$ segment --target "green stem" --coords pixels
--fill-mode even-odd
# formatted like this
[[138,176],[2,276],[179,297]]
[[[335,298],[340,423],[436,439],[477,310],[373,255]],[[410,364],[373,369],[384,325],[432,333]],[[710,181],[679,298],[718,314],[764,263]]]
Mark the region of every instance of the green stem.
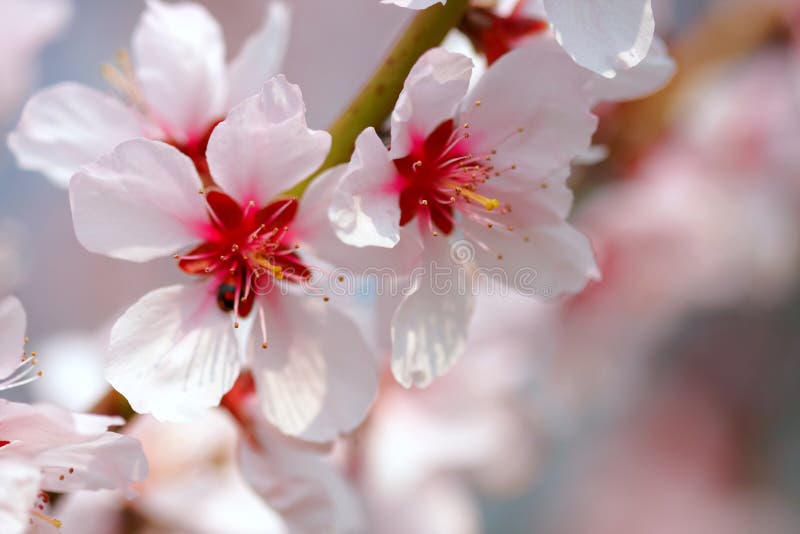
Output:
[[461,21],[469,5],[469,0],[448,0],[446,5],[435,5],[417,14],[394,44],[377,70],[348,107],[328,129],[332,137],[332,146],[327,158],[318,171],[286,193],[291,196],[301,196],[313,179],[323,171],[350,159],[356,138],[365,129],[371,126],[378,128],[390,114],[401,91],[406,77],[415,63],[427,50],[440,44],[449,31]]

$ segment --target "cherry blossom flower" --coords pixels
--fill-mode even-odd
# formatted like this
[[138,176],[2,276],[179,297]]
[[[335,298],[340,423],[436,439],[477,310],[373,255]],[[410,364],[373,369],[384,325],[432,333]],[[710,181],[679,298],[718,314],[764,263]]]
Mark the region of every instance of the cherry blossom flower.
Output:
[[[48,491],[63,492],[109,488],[119,488],[131,495],[130,483],[144,479],[147,472],[147,463],[139,443],[134,439],[107,431],[108,427],[124,425],[123,418],[78,414],[48,405],[32,405],[0,399],[0,504],[0,523],[9,534],[26,532],[30,526],[46,531],[57,529],[62,523],[50,516]],[[20,366],[32,369],[36,355],[25,357],[22,348],[24,344],[25,314],[18,300],[12,296],[0,301],[0,375],[5,376],[11,371],[11,377],[0,381],[2,389],[27,383],[19,371]]]
[[112,327],[107,377],[139,413],[151,413],[159,420],[182,421],[204,408],[216,405],[233,384],[244,363],[252,369],[266,418],[286,433],[310,440],[326,441],[360,424],[373,398],[377,381],[371,356],[355,325],[321,294],[309,295],[312,266],[302,244],[312,242],[322,221],[327,226],[325,210],[279,195],[318,169],[330,147],[330,134],[307,128],[301,90],[279,76],[270,80],[259,94],[242,101],[211,134],[207,153],[211,179],[201,178],[190,158],[164,142],[142,139],[125,142],[93,164],[85,166],[71,179],[70,196],[77,239],[90,251],[125,260],[141,262],[174,254],[181,270],[203,283],[178,284],[152,291],[131,307]]
[[[631,68],[643,61],[647,55],[654,37],[655,27],[651,0],[520,0],[516,2],[505,2],[504,18],[489,14],[488,20],[484,20],[487,51],[494,58],[502,47],[508,46],[527,33],[541,31],[541,16],[545,15],[553,30],[556,39],[578,64],[608,78],[613,78],[617,73]],[[383,2],[413,9],[424,9],[436,3],[436,0],[383,0]]]
[[33,96],[25,107],[16,130],[9,135],[8,144],[22,168],[41,172],[58,185],[66,187],[71,176],[81,165],[90,163],[124,141],[140,137],[158,139],[172,144],[191,157],[202,171],[206,170],[203,157],[210,132],[235,104],[256,93],[265,80],[278,71],[288,41],[288,9],[282,1],[269,2],[264,22],[260,30],[250,37],[233,60],[227,64],[224,38],[220,26],[202,5],[191,3],[165,3],[158,0],[148,0],[147,7],[134,31],[131,44],[133,62],[124,54],[119,56],[120,67],[106,66],[104,75],[121,94],[122,100],[77,83],[66,82],[44,89]]
[[[588,240],[565,221],[573,200],[566,183],[570,162],[587,149],[597,120],[590,112],[591,100],[583,89],[590,72],[576,68],[564,52],[550,42],[540,41],[537,45],[520,48],[495,63],[468,93],[472,63],[466,57],[437,48],[425,53],[412,70],[393,113],[391,150],[387,150],[372,128],[365,131],[358,138],[353,158],[341,174],[329,214],[340,240],[356,247],[372,247],[374,262],[399,243],[412,244],[417,250],[402,249],[405,263],[433,264],[446,270],[453,282],[471,264],[506,273],[505,282],[518,291],[548,297],[581,290],[590,278],[599,276]],[[413,292],[405,297],[392,318],[393,372],[403,386],[428,385],[433,378],[447,371],[463,351],[472,305],[471,290],[440,291],[432,267],[415,280]],[[526,80],[537,72],[548,72],[548,79],[529,84]],[[451,251],[449,245],[459,233],[465,238]]]
[[[541,2],[529,0],[502,2],[494,8],[473,7],[459,28],[468,36],[476,51],[484,53],[485,61],[477,55],[472,58],[480,71],[515,48],[529,44],[535,39],[556,38],[555,32],[548,31],[547,16]],[[670,57],[664,42],[656,35],[645,57],[635,65],[619,71],[611,78],[598,74],[589,85],[598,101],[625,101],[644,97],[663,87],[673,76],[675,69],[674,61]],[[454,42],[456,32],[451,32],[447,41]],[[455,51],[464,52],[465,47],[459,46]]]
[[18,104],[20,98],[28,88],[35,74],[35,57],[44,46],[58,35],[70,19],[71,6],[68,0],[1,0],[0,6],[3,16],[0,20],[0,66],[6,74],[0,82],[0,117]]

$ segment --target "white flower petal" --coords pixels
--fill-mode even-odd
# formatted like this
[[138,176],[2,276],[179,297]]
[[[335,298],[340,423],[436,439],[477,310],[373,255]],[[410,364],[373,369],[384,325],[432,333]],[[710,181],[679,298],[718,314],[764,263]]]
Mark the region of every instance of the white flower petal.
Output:
[[674,61],[669,55],[666,45],[660,38],[656,37],[646,57],[637,65],[628,70],[620,72],[613,80],[598,75],[590,81],[590,91],[599,101],[626,101],[645,97],[657,91],[667,84],[675,73],[676,66]]
[[8,137],[8,145],[21,168],[42,172],[58,186],[67,187],[70,178],[80,166],[94,161],[101,155],[110,151],[118,144],[126,140],[143,135],[144,119],[140,114],[113,97],[85,86],[68,82],[50,87],[36,93],[25,106],[16,129]]
[[150,112],[168,135],[179,143],[190,143],[204,135],[213,122],[223,117],[227,94],[227,83],[224,39],[220,26],[202,5],[191,3],[166,4],[158,0],[148,0],[146,9],[133,33],[132,48],[137,76]]
[[204,285],[181,286],[176,285],[156,290],[146,295],[129,309],[117,322],[112,329],[106,377],[113,386],[125,396],[138,413],[150,413],[159,420],[180,422],[191,419],[205,408],[216,406],[224,394],[232,387],[240,369],[237,340],[228,314],[221,311],[216,304],[216,292]]
[[130,483],[144,480],[147,475],[148,467],[142,446],[136,439],[111,432],[107,432],[89,441],[61,446],[50,449],[37,456],[35,461],[45,469],[42,479],[42,488],[47,491],[64,492],[79,490],[120,489],[133,496]]
[[394,247],[400,239],[400,210],[397,191],[393,186],[398,174],[385,147],[373,128],[369,128],[360,134],[356,141],[354,153],[335,190],[328,214],[337,236],[345,243],[357,247],[372,246],[390,248]]
[[460,103],[469,88],[473,65],[471,60],[466,56],[448,51],[443,48],[433,48],[420,57],[408,75],[391,117],[391,154],[394,159],[407,155],[415,143],[423,142],[433,130],[443,122],[454,117]]
[[443,5],[446,4],[446,0],[381,0],[382,3],[387,4],[393,4],[402,7],[418,10],[425,9],[429,7],[438,3]]
[[326,463],[319,453],[270,429],[267,424],[260,425],[259,442],[264,451],[257,451],[246,445],[241,446],[240,461],[241,471],[254,490],[261,496],[266,504],[279,513],[288,526],[290,532],[300,534],[362,532],[364,527],[361,506],[353,490],[331,464]]
[[225,120],[216,127],[211,136],[207,152],[208,161],[212,176],[222,189],[244,204],[251,200],[261,207],[278,194],[298,183],[319,168],[330,148],[331,138],[327,132],[309,129],[306,122],[305,107],[300,89],[280,75],[271,79],[264,85],[260,94],[250,97],[233,109]]
[[4,440],[16,442],[6,446],[9,450],[28,456],[33,456],[47,449],[68,444],[80,443],[91,440],[106,432],[110,425],[121,425],[125,423],[122,418],[84,414],[75,414],[57,406],[46,404],[33,405],[8,401],[0,398],[0,425],[3,429]]
[[328,213],[341,177],[347,168],[347,164],[341,164],[330,169],[317,176],[300,199],[298,211],[290,229],[301,245],[301,252],[340,268],[350,269],[354,273],[359,273],[367,267],[382,265],[383,258],[396,249],[389,249],[374,247],[357,248],[343,245],[334,232],[334,227],[329,218]]
[[21,303],[16,297],[10,296],[0,300],[0,379],[7,377],[19,367],[23,355],[26,326],[26,315]]
[[22,534],[28,531],[30,512],[39,493],[40,473],[35,466],[13,457],[0,459],[0,523],[3,527],[3,532],[10,534]]
[[473,154],[491,155],[492,165],[502,173],[496,182],[539,185],[538,181],[567,167],[573,159],[587,150],[598,120],[591,112],[593,100],[584,89],[592,73],[576,66],[551,39],[539,38],[525,46],[514,50],[496,61],[478,82],[464,103],[457,124],[470,123],[470,137],[466,141]]
[[468,219],[463,221],[465,233],[488,246],[489,250],[475,246],[477,262],[482,269],[500,269],[505,272],[508,284],[524,295],[549,298],[582,290],[590,279],[599,279],[600,275],[589,240],[567,222],[555,219],[552,223],[533,225],[527,228],[515,227],[512,232],[502,225],[494,225],[491,229]]
[[111,153],[78,171],[69,185],[74,228],[79,241],[90,251],[130,261],[146,261],[171,254],[197,241],[199,232],[208,221],[205,205],[198,192],[202,184],[190,159],[171,146],[157,141],[135,139],[121,144]]
[[255,343],[252,367],[262,408],[268,420],[285,433],[305,440],[321,442],[332,440],[342,433],[351,431],[363,421],[376,395],[378,378],[373,359],[355,324],[331,304],[323,302],[322,298],[296,294],[290,291],[278,295],[277,291],[264,297],[260,303],[264,308],[269,348],[260,349],[260,337]]
[[392,371],[397,381],[406,388],[413,386],[426,387],[437,377],[446,373],[462,355],[466,346],[468,328],[474,305],[468,265],[455,263],[447,240],[443,238],[429,238],[426,243],[422,275],[414,278],[415,287],[412,293],[404,298],[394,315],[391,328],[392,344]]
[[649,49],[654,35],[655,23],[650,0],[543,0],[548,18],[552,25],[556,38],[578,64],[611,79],[619,70],[625,70],[634,66],[643,60]]
[[237,55],[228,67],[229,86],[228,103],[229,110],[246,98],[258,93],[265,82],[272,76],[279,72],[289,43],[291,12],[289,5],[281,0],[273,0],[268,3],[263,23],[259,30],[248,38]]

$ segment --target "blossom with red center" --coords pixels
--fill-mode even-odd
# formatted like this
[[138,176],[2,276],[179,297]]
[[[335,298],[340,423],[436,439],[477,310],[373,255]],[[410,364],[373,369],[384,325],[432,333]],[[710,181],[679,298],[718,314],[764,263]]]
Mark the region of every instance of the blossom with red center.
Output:
[[[484,45],[493,49],[492,54],[499,51],[531,26],[523,19],[546,18],[553,30],[556,40],[579,65],[607,78],[613,78],[620,72],[630,69],[645,59],[653,42],[655,26],[651,0],[512,0],[503,2],[505,8],[498,15],[505,17],[513,12],[517,15],[493,21],[485,35],[489,39]],[[383,0],[384,3],[391,3],[413,9],[424,9],[440,1],[443,5],[447,0]],[[478,8],[484,7],[486,2],[476,2]]]
[[[18,403],[0,399],[0,504],[0,522],[4,533],[16,534],[39,529],[57,529],[62,524],[50,515],[48,491],[63,493],[78,490],[123,489],[131,496],[130,484],[144,479],[147,473],[147,462],[139,442],[132,438],[107,431],[108,427],[125,424],[122,418],[73,413],[55,406]],[[0,301],[0,377],[11,376],[0,381],[0,390],[30,382],[20,373],[20,368],[32,369],[35,352],[29,356],[24,353],[26,319],[24,310],[16,298],[8,297]]]
[[206,407],[215,406],[234,383],[243,365],[251,368],[266,419],[286,433],[310,440],[326,441],[354,428],[364,418],[378,386],[374,362],[354,323],[309,284],[312,270],[308,251],[316,249],[315,241],[330,232],[325,209],[314,202],[287,197],[282,194],[318,169],[330,147],[330,134],[307,128],[301,90],[280,75],[265,84],[261,93],[243,101],[212,131],[206,155],[210,175],[203,180],[192,161],[173,146],[157,141],[139,139],[123,143],[96,163],[82,168],[69,183],[75,234],[87,250],[139,263],[164,256],[176,256],[180,269],[202,283],[181,284],[154,290],[131,307],[112,328],[107,377],[139,413],[151,413],[160,420],[184,421]]
[[77,83],[65,82],[39,91],[27,102],[15,131],[9,135],[8,144],[20,167],[41,172],[58,185],[66,187],[70,178],[80,166],[92,162],[124,141],[141,137],[163,140],[178,147],[194,160],[202,175],[207,170],[203,156],[210,132],[234,105],[257,92],[265,80],[278,72],[288,42],[289,14],[287,6],[280,0],[265,2],[265,19],[259,31],[252,35],[231,62],[227,63],[225,42],[220,25],[202,5],[191,3],[165,3],[158,0],[149,0],[132,37],[132,62],[124,53],[119,56],[119,67],[105,66],[104,75],[121,96],[122,100]]
[[[524,293],[547,297],[580,290],[598,274],[589,241],[565,221],[573,200],[566,183],[571,161],[588,148],[597,120],[591,113],[592,98],[584,87],[593,74],[575,66],[568,56],[551,41],[541,40],[505,55],[469,90],[472,62],[462,55],[435,48],[422,56],[410,73],[392,116],[391,148],[387,150],[372,128],[360,134],[350,165],[325,177],[335,189],[329,215],[340,240],[356,247],[370,247],[374,264],[383,264],[382,255],[394,255],[396,266],[401,264],[397,249],[413,263],[444,268],[453,282],[450,291],[441,291],[441,274],[428,269],[398,307],[392,321],[392,370],[402,385],[425,385],[448,370],[464,350],[472,306],[472,290],[456,284],[465,267],[480,266],[505,273],[504,283]],[[548,72],[547,80],[539,77],[538,72]]]

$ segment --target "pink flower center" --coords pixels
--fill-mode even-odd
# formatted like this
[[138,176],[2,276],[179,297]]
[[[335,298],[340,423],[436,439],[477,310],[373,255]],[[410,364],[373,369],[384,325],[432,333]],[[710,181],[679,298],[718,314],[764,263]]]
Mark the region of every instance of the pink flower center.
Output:
[[[415,143],[409,155],[394,161],[398,174],[397,185],[400,191],[399,202],[401,212],[400,225],[406,225],[419,215],[423,222],[427,222],[435,235],[434,226],[443,234],[448,235],[453,231],[455,224],[454,214],[456,209],[474,218],[474,209],[484,212],[492,212],[500,206],[500,201],[480,194],[478,190],[490,177],[497,174],[491,163],[491,154],[477,156],[468,152],[465,141],[469,138],[468,125],[456,130],[451,119],[440,124],[426,139]],[[511,207],[506,205],[500,211],[505,214]]]
[[243,207],[230,197],[217,189],[210,189],[204,194],[208,205],[209,223],[201,229],[206,238],[205,242],[185,255],[176,257],[182,270],[189,274],[216,278],[218,285],[217,301],[220,308],[226,312],[233,311],[237,317],[246,317],[252,309],[255,293],[268,292],[278,280],[300,283],[310,278],[310,271],[295,252],[298,246],[292,243],[289,225],[297,213],[297,201],[293,199],[282,199],[258,209],[252,201]]

